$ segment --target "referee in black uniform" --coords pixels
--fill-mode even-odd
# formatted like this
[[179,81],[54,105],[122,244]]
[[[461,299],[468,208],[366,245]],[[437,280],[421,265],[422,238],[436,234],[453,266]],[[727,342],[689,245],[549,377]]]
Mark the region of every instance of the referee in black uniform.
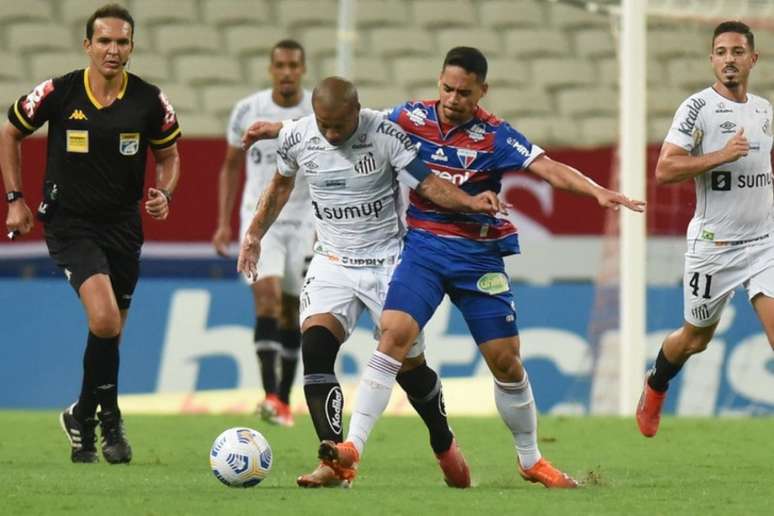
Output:
[[[0,161],[8,206],[6,225],[10,236],[27,234],[33,227],[33,215],[23,198],[20,141],[48,121],[47,161],[43,200],[36,215],[43,222],[48,251],[80,298],[88,320],[88,336],[83,361],[83,380],[79,400],[63,411],[59,420],[70,441],[72,462],[97,462],[95,429],[100,426],[102,455],[109,463],[128,463],[132,456],[117,401],[120,338],[138,277],[140,249],[144,241],[138,204],[145,196],[144,210],[157,221],[166,219],[180,169],[176,140],[181,136],[174,110],[159,88],[124,70],[133,49],[134,22],[128,10],[114,3],[96,10],[87,22],[83,46],[89,59],[89,67],[41,83],[28,94],[19,98],[8,110],[8,120],[0,130]],[[156,161],[156,186],[148,188],[144,196],[144,175],[148,145]]]

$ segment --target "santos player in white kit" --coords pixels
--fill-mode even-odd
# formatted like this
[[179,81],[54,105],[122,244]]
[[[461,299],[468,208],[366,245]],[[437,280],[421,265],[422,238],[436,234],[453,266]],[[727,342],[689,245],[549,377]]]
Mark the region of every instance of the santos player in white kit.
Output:
[[770,343],[774,349],[774,223],[771,157],[772,143],[772,106],[770,102],[747,91],[748,77],[758,58],[750,28],[741,22],[722,22],[714,31],[710,60],[717,80],[712,86],[689,97],[679,108],[663,145],[656,169],[656,179],[660,184],[676,183],[693,179],[696,187],[696,211],[688,227],[684,279],[684,326],[665,338],[653,369],[648,375],[637,411],[637,422],[642,434],[649,438],[656,434],[669,380],[675,376],[689,357],[704,350],[712,338],[724,307],[736,287],[743,286],[762,324]]
[[[298,315],[298,299],[302,284],[305,259],[313,254],[314,232],[308,189],[304,187],[295,190],[288,201],[288,205],[263,240],[264,251],[259,265],[260,275],[251,286],[256,314],[254,341],[266,397],[259,407],[261,416],[268,421],[286,426],[294,424],[289,404],[290,392],[297,368],[300,346]],[[276,171],[276,140],[264,140],[257,142],[245,151],[241,148],[243,132],[256,120],[282,120],[304,116],[312,112],[310,92],[301,88],[301,79],[305,70],[304,49],[294,40],[282,40],[271,49],[269,70],[273,83],[273,88],[260,91],[237,102],[231,114],[227,131],[228,149],[219,177],[218,224],[212,241],[217,252],[225,257],[232,237],[230,224],[242,165],[246,165],[246,179],[240,205],[240,240],[245,234],[254,214],[259,198]],[[281,377],[277,378],[277,360],[279,354]]]
[[[261,198],[256,214],[243,241],[237,268],[249,276],[259,275],[262,239],[294,190],[294,181],[305,177],[311,196],[310,210],[315,218],[318,240],[301,295],[301,314],[305,394],[315,428],[321,440],[341,441],[343,399],[333,367],[338,347],[349,337],[362,310],[368,310],[374,323],[378,323],[391,274],[402,249],[403,226],[398,180],[443,208],[455,211],[495,213],[501,208],[494,192],[470,196],[449,182],[436,178],[417,156],[416,149],[407,135],[379,112],[361,109],[352,83],[339,78],[327,78],[318,85],[313,96],[314,114],[286,124],[280,132],[276,174]],[[469,472],[446,421],[438,376],[424,361],[421,337],[410,352],[404,378],[398,380],[430,431],[431,444],[449,485],[456,487],[469,487]],[[310,487],[347,485],[349,480],[334,472],[335,465],[320,464],[314,472],[297,478],[299,486]]]

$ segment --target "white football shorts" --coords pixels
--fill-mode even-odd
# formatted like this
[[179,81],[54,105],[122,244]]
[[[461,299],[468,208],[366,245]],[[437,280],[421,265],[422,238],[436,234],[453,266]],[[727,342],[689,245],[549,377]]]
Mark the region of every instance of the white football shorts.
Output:
[[698,327],[711,326],[719,321],[723,309],[737,287],[744,287],[750,300],[760,294],[774,298],[774,234],[765,239],[745,244],[719,246],[715,243],[699,241],[691,245],[685,256],[685,266],[683,282],[684,296],[684,317],[687,322]]
[[[378,326],[389,283],[395,266],[367,267],[347,267],[331,262],[327,256],[316,253],[311,262],[300,297],[300,320],[302,324],[310,315],[332,313],[342,325],[346,333],[345,340],[351,335],[362,312],[367,309],[375,326],[375,338],[378,338]],[[423,334],[421,333],[406,356],[412,358],[422,354],[425,348]]]
[[[282,292],[295,297],[299,296],[303,282],[305,269],[308,259],[312,256],[315,239],[315,230],[312,222],[288,221],[276,221],[261,240],[261,254],[257,265],[258,273],[257,280],[269,277],[280,277]],[[241,217],[240,238],[241,242],[252,220],[253,214],[243,212]]]

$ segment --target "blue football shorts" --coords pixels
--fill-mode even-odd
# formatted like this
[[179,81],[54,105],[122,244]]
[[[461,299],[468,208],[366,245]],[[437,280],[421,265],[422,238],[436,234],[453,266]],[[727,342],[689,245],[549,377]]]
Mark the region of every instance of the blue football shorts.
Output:
[[510,287],[510,280],[505,272],[502,257],[494,253],[478,253],[474,256],[454,252],[453,242],[446,243],[442,239],[425,235],[418,231],[410,231],[406,238],[406,244],[389,286],[384,309],[402,311],[412,316],[422,329],[432,316],[446,293],[461,312],[476,343],[481,344],[494,339],[516,336],[518,332],[514,299]]

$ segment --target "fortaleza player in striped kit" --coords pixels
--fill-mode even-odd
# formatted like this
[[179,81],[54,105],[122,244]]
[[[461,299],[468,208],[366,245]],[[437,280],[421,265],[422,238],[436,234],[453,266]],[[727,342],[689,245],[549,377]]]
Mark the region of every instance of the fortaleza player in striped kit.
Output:
[[[496,406],[515,442],[518,469],[523,479],[556,488],[576,488],[577,482],[544,459],[537,446],[537,413],[528,377],[520,359],[515,305],[502,257],[520,252],[516,228],[506,220],[489,215],[451,211],[413,194],[407,214],[408,230],[400,263],[394,272],[380,322],[382,332],[378,348],[373,354],[359,384],[348,436],[344,443],[323,442],[318,453],[339,475],[353,479],[370,431],[386,407],[398,372],[409,348],[446,294],[460,310],[493,376]],[[392,109],[388,117],[406,131],[419,148],[420,157],[438,176],[448,179],[470,194],[500,191],[502,174],[509,171],[527,170],[548,181],[554,187],[592,197],[603,207],[616,209],[622,206],[641,213],[645,204],[602,187],[578,171],[547,157],[543,150],[506,123],[477,105],[486,92],[487,60],[476,48],[458,47],[447,52],[439,80],[439,101],[409,102]]]

